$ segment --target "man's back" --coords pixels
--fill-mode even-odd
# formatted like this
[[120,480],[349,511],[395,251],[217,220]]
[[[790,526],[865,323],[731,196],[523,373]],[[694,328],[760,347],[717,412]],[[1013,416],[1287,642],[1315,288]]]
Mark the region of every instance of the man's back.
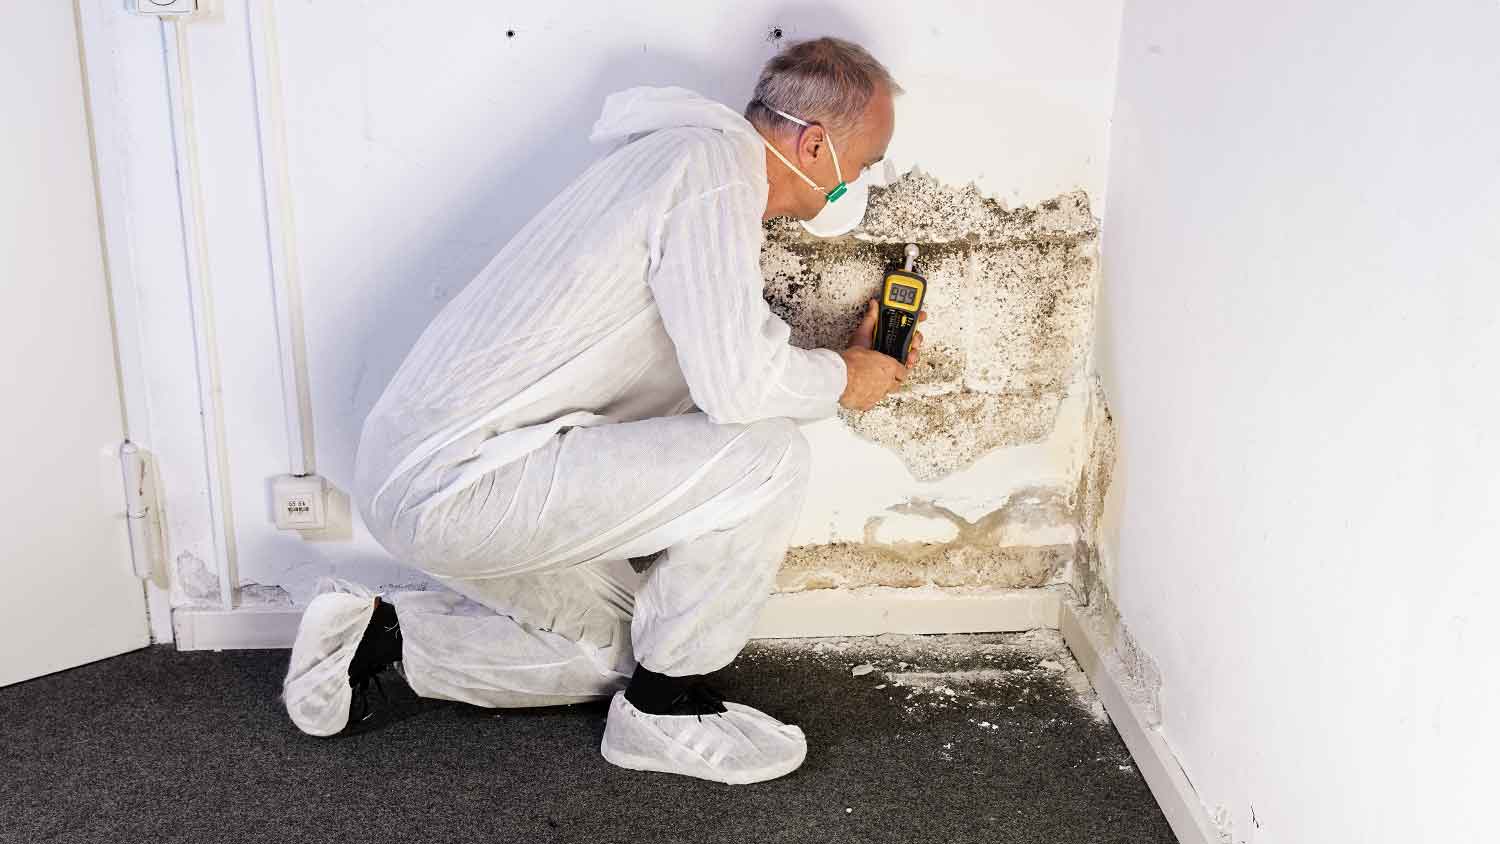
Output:
[[[356,492],[363,509],[384,492],[387,507],[417,505],[456,487],[436,477],[449,466],[464,463],[463,477],[492,469],[526,453],[561,427],[671,415],[691,407],[688,388],[648,284],[648,275],[660,255],[661,221],[683,200],[731,183],[764,190],[764,166],[758,137],[748,123],[726,108],[681,90],[655,89],[644,106],[614,101],[601,119],[594,138],[626,141],[582,174],[514,237],[479,275],[443,309],[423,333],[366,420],[359,450]],[[684,122],[688,125],[650,130],[653,121]]]

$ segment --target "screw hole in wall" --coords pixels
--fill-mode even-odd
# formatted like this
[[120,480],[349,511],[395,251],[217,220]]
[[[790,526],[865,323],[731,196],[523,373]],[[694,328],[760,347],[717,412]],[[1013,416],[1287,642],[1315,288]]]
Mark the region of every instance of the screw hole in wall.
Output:
[[773,26],[767,31],[766,40],[772,43],[780,42],[784,35],[782,28]]

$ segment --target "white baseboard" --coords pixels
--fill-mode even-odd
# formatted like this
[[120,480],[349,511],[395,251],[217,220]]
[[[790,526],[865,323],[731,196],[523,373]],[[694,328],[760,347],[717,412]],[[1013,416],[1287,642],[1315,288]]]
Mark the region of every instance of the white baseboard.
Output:
[[[772,595],[753,634],[755,638],[776,638],[878,635],[884,633],[926,634],[1017,631],[1057,627],[1062,594],[1055,588],[999,590],[865,588],[854,590],[817,590]],[[172,614],[178,650],[213,650],[291,648],[301,613],[298,607],[224,609],[180,608]]]
[[301,607],[278,607],[273,608],[242,608],[231,610],[208,608],[177,608],[172,615],[176,647],[181,651],[291,648],[302,613]]
[[1024,631],[1039,628],[1057,628],[1062,596],[1057,588],[1008,589],[910,588],[869,587],[851,590],[831,589],[775,594],[768,603],[753,634],[755,638],[778,638],[879,635],[885,633],[926,634]]
[[1151,725],[1144,708],[1127,695],[1119,662],[1110,659],[1109,647],[1102,634],[1080,615],[1072,601],[1064,601],[1061,606],[1059,627],[1066,643],[1091,683],[1163,812],[1180,844],[1219,844],[1221,838],[1209,818],[1197,793],[1159,729]]

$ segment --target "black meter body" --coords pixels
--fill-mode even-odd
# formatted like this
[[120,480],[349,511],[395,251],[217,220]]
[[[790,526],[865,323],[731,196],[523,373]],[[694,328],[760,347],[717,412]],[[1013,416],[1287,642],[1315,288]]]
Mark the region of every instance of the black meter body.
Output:
[[905,364],[918,324],[918,317],[923,305],[927,284],[925,278],[909,269],[893,269],[886,275],[882,287],[873,343],[875,350],[888,355]]

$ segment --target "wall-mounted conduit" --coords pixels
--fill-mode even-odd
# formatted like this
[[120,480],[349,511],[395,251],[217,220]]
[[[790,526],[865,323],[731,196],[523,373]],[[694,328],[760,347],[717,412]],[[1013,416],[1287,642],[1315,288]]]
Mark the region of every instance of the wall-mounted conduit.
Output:
[[237,578],[237,554],[229,478],[229,462],[226,448],[221,375],[209,270],[209,252],[201,180],[186,24],[161,22],[163,49],[169,71],[169,95],[173,103],[174,130],[178,169],[178,184],[194,330],[195,355],[208,475],[206,489],[209,498],[216,568],[219,574],[220,601],[225,610],[234,608]]
[[249,28],[256,100],[259,156],[263,182],[267,241],[277,321],[278,355],[281,375],[289,470],[292,475],[307,475],[316,473],[313,419],[308,372],[300,268],[296,242],[279,59],[273,4],[252,4]]

